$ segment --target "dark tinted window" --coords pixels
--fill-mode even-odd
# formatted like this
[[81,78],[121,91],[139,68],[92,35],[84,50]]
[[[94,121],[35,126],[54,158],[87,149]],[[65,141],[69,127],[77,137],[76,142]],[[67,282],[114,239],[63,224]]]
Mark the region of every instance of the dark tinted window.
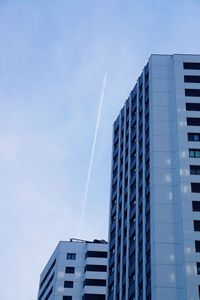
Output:
[[192,202],[193,211],[197,211],[196,212],[200,211],[200,201],[192,201]]
[[189,117],[191,118],[187,118],[187,125],[194,126],[200,126],[200,118],[193,118]]
[[200,133],[188,133],[188,141],[200,141]]
[[64,281],[64,287],[67,288],[73,288],[73,281]]
[[200,63],[192,62],[184,62],[183,65],[184,69],[199,70],[200,70]]
[[55,259],[48,270],[45,276],[41,282],[40,287],[41,288],[44,284],[47,278],[51,272],[56,263],[56,259]]
[[200,275],[200,262],[197,262],[197,274]]
[[186,75],[184,77],[184,81],[187,82],[196,83],[200,83],[200,76],[196,76]]
[[198,97],[200,97],[200,89],[185,89],[185,96]]
[[71,260],[75,260],[76,258],[76,253],[67,253],[67,259]]
[[200,252],[200,241],[195,241],[195,248],[196,252]]
[[195,193],[200,193],[200,183],[191,183],[191,191]]
[[83,299],[84,300],[105,300],[106,299],[105,295],[99,294],[84,294]]
[[195,220],[193,221],[194,223],[194,231],[200,231],[200,221],[199,220]]
[[106,272],[107,270],[107,266],[103,265],[86,265],[85,269],[85,273],[87,271],[102,272]]
[[73,267],[66,267],[65,272],[66,273],[74,273],[75,272],[75,268]]
[[48,293],[44,299],[44,300],[48,300],[50,297],[53,291],[53,287],[52,286]]
[[106,280],[100,279],[85,279],[84,284],[84,286],[106,286]]
[[192,158],[200,158],[200,149],[189,149],[189,157]]
[[107,258],[107,252],[105,251],[87,251],[85,256],[87,257],[85,258],[89,257],[96,257],[103,258]]
[[197,165],[191,165],[190,168],[190,174],[193,175],[200,175],[200,164],[199,166]]
[[41,300],[46,292],[50,285],[53,280],[55,273],[56,272],[54,272],[48,281],[40,295],[38,299],[39,300]]
[[63,300],[72,300],[72,296],[63,296]]
[[200,111],[200,103],[186,103],[186,110],[189,111]]

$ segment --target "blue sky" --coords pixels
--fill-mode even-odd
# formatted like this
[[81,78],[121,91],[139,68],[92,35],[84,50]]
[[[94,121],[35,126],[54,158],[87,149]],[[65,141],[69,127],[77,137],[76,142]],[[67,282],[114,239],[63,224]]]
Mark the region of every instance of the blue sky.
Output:
[[0,7],[0,193],[1,205],[0,216],[1,224],[0,228],[1,250],[0,263],[1,267],[0,280],[1,299],[36,300],[39,276],[47,260],[59,241],[77,236],[83,198],[104,74],[107,70],[107,81],[104,102],[98,135],[84,221],[82,228],[81,237],[86,239],[101,238],[107,239],[111,154],[112,124],[146,62],[152,53],[200,53],[200,39],[199,35],[200,21],[199,15],[200,7],[200,0],[161,0],[121,1],[67,0],[49,1],[0,0]]

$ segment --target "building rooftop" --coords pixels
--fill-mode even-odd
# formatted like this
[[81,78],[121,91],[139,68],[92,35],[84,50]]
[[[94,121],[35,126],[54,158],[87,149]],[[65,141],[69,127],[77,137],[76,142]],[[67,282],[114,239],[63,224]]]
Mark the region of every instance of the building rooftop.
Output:
[[72,242],[88,243],[101,244],[108,244],[108,242],[104,240],[101,240],[95,239],[92,241],[85,240],[74,238],[70,238],[69,241]]

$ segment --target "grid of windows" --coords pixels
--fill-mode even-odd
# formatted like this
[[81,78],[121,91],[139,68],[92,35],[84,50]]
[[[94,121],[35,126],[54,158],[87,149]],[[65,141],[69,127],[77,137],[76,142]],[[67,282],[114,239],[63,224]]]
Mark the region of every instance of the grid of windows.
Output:
[[[70,241],[61,241],[56,248],[41,275],[37,300],[49,300],[53,297],[62,300],[71,300],[75,298],[99,300],[105,300],[107,284],[107,269],[108,243],[104,240],[98,240],[88,241],[76,239],[70,239]],[[90,258],[85,260],[85,253]],[[58,286],[54,292],[53,288]],[[83,284],[88,287],[83,288]],[[64,275],[60,276],[63,272],[64,269]],[[55,268],[56,263],[57,267]]]
[[[194,103],[186,102],[186,111],[200,111],[200,103]],[[185,75],[184,78],[184,82],[200,83],[200,76],[194,75]],[[190,126],[200,126],[200,118],[190,116],[192,117],[187,117],[187,125]],[[185,96],[198,97],[200,96],[200,89],[185,89]],[[196,142],[200,142],[200,133],[193,133],[189,132],[188,135],[188,141]],[[184,63],[183,65],[184,69],[191,69],[200,70],[200,63]],[[200,165],[190,165],[190,174],[193,175],[200,175]],[[192,158],[200,158],[200,149],[189,149],[189,157]],[[191,182],[191,192],[194,193],[200,193],[200,183],[198,182]],[[192,201],[192,210],[195,212],[200,212],[200,201]],[[193,220],[193,223],[194,231],[200,232],[200,220]],[[200,241],[195,240],[195,250],[196,252],[200,252]],[[200,262],[196,262],[197,271],[198,276],[200,273]],[[198,286],[198,287],[199,299],[200,297],[200,286]]]
[[[149,139],[149,81],[148,64],[131,93],[114,125],[113,132],[113,156],[112,175],[111,198],[110,226],[109,265],[108,299],[133,299],[136,297],[139,299],[146,295],[146,299],[151,299],[151,271],[150,226],[150,182]],[[142,281],[145,275],[146,282]]]
[[[120,113],[114,125],[113,152],[113,161],[111,195],[110,236],[110,243],[109,278],[108,299],[151,299],[151,245],[150,241],[151,237],[150,226],[150,179],[149,146],[149,122],[148,67],[146,67]],[[188,126],[200,126],[200,119],[197,114],[192,113],[200,111],[200,103],[190,103],[192,96],[193,102],[198,101],[193,97],[200,97],[200,88],[185,88],[185,94],[187,101],[185,104],[187,115],[186,121]],[[200,175],[200,164],[197,159],[200,158],[200,148],[198,144],[200,141],[200,132],[198,127],[189,130],[199,132],[188,132],[187,138],[189,142],[197,142],[195,146],[190,143],[192,148],[188,149],[189,153],[190,161],[193,165],[189,166],[191,175]],[[200,83],[200,76],[193,72],[195,75],[184,75],[184,83]],[[200,70],[200,63],[192,62],[184,62],[182,67],[186,70]],[[194,177],[190,176],[198,182],[191,182],[191,193],[200,193],[200,184],[198,176]],[[191,208],[195,212],[200,211],[200,200],[198,201],[191,201]],[[194,230],[200,231],[200,220],[193,220]],[[200,241],[195,241],[195,250],[200,253]],[[198,87],[196,84],[192,87]],[[192,195],[196,197],[199,195]]]

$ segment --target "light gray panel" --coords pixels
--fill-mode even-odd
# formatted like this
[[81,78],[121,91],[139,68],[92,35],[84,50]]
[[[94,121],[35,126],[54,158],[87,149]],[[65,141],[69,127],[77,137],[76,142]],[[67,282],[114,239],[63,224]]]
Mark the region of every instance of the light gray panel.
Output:
[[180,252],[180,244],[176,244],[156,243],[155,246],[155,263],[158,264],[164,264],[177,265],[181,263]]
[[163,223],[154,223],[155,237],[155,241],[153,242],[168,243],[178,243],[180,239],[179,235],[178,226],[177,224]]
[[176,152],[162,151],[156,151],[154,152],[153,163],[153,167],[156,168],[174,168],[174,162],[176,158],[177,154]]
[[176,203],[177,199],[177,190],[176,186],[171,186],[173,185],[167,186],[153,185],[151,191],[153,202],[164,203]]
[[170,101],[171,93],[160,92],[152,91],[151,90],[150,96],[152,100],[151,104],[150,102],[150,108],[151,106],[151,105],[168,106],[170,105]]
[[158,203],[156,203],[154,204],[155,214],[155,222],[160,222],[173,223],[177,223],[179,222],[178,215],[178,205],[176,204]]
[[172,128],[175,128],[176,124],[174,121],[169,122],[167,121],[155,121],[157,120],[153,121],[153,134],[156,135],[165,137],[166,136],[170,136],[175,134],[173,130],[172,132]]
[[181,288],[180,278],[181,270],[180,266],[166,265],[155,265],[156,271],[156,285],[160,287],[179,288]]
[[176,175],[176,169],[173,169],[155,168],[152,173],[153,179],[152,177],[154,185],[170,185],[174,183],[173,180],[173,179]]
[[182,289],[170,288],[165,288],[157,287],[156,290],[156,299],[154,300],[186,300],[185,295],[184,297],[183,291]]
[[152,78],[155,79],[157,78],[162,79],[169,79],[170,77],[170,69],[169,65],[154,65],[153,63],[152,68]]

